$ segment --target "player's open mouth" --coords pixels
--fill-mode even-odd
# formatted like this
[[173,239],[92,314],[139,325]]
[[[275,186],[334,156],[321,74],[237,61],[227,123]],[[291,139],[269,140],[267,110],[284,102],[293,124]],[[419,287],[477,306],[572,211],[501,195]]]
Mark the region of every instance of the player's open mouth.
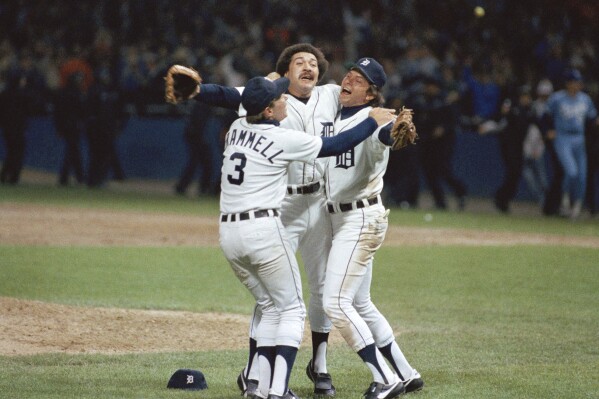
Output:
[[300,80],[309,81],[311,81],[310,82],[314,80],[314,76],[311,74],[303,74],[305,75],[300,75]]
[[349,94],[351,94],[351,90],[347,88],[343,87],[345,88],[342,88],[342,93]]

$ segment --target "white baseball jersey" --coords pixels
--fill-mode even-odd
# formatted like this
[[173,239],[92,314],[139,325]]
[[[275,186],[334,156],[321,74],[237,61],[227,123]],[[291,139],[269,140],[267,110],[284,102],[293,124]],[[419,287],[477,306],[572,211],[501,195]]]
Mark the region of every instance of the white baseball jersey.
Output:
[[[309,99],[305,102],[289,94],[287,96],[287,117],[281,123],[281,127],[304,132],[312,136],[329,137],[334,136],[334,122],[340,107],[339,101],[340,85],[327,84],[320,86],[315,86]],[[322,180],[326,161],[321,158],[309,163],[301,162],[293,162],[289,168],[288,185],[305,185]],[[240,105],[238,113],[241,117],[246,115],[246,110]],[[237,87],[238,92],[243,93],[244,87]]]
[[[302,131],[312,136],[328,137],[333,136],[334,130],[334,121],[339,109],[339,100],[340,86],[331,84],[316,86],[313,90],[309,100],[305,103],[289,94],[287,100],[287,118],[281,122],[281,126],[291,129]],[[324,159],[319,159],[311,163],[304,163],[296,162],[290,165],[289,172],[289,184],[299,185],[303,185],[322,180],[324,169]]]
[[259,209],[279,209],[286,193],[287,173],[287,167],[291,161],[314,162],[322,145],[322,139],[303,134],[271,124],[251,124],[241,117],[232,124],[225,138],[225,148],[221,179],[221,185],[220,208],[222,213],[237,213]]
[[[378,137],[380,126],[369,138],[352,149],[334,158],[329,159],[327,170],[327,195],[330,202],[345,203],[360,199],[375,197],[380,194],[383,188],[383,179],[389,159],[389,147],[380,141]],[[335,131],[336,135],[354,127],[367,118],[372,107],[366,107],[355,114],[343,120],[337,118],[335,125]]]

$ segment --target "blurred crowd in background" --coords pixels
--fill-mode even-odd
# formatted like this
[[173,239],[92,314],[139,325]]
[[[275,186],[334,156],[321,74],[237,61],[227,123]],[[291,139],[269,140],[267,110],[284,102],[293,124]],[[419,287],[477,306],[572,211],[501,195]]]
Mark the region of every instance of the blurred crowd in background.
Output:
[[[583,88],[597,105],[599,98],[599,5],[595,0],[444,0],[379,0],[369,1],[343,0],[290,2],[279,0],[220,1],[212,0],[115,0],[45,1],[43,7],[35,2],[16,0],[0,4],[0,113],[6,146],[14,150],[2,163],[16,166],[2,174],[2,182],[17,182],[22,160],[19,151],[26,146],[22,133],[30,116],[47,114],[54,118],[58,134],[65,140],[65,159],[59,174],[59,183],[66,184],[71,173],[77,181],[97,186],[110,176],[119,179],[126,178],[114,150],[114,142],[128,115],[174,116],[199,112],[201,117],[186,116],[194,127],[185,135],[191,144],[193,134],[209,138],[211,152],[219,152],[218,134],[231,118],[231,114],[205,107],[179,107],[165,104],[163,76],[171,64],[194,66],[207,82],[241,87],[249,77],[270,73],[282,49],[296,42],[310,42],[323,50],[331,66],[321,82],[340,82],[350,62],[366,55],[382,61],[389,78],[384,94],[388,105],[396,108],[406,105],[415,108],[420,144],[401,154],[393,154],[388,168],[416,168],[422,171],[438,209],[446,209],[444,186],[453,190],[462,208],[468,189],[451,172],[452,147],[457,133],[507,132],[497,128],[505,114],[506,99],[516,103],[523,92],[541,101],[564,86],[564,74],[574,68],[582,74]],[[543,154],[548,143],[543,127],[538,125],[538,134],[515,141],[523,148],[528,145],[521,168],[510,179],[525,177],[531,190],[542,204],[559,167]],[[592,213],[597,211],[597,130],[591,125],[587,130],[588,169],[587,204]],[[419,180],[400,178],[388,182],[391,202],[412,207],[418,207]],[[508,211],[513,194],[503,186],[494,199],[498,210]],[[82,167],[77,143],[84,136],[90,144],[90,169]],[[194,174],[187,169],[175,189],[184,194]],[[213,179],[205,179],[201,192],[218,193]],[[218,162],[204,167],[218,175]],[[545,213],[554,214],[560,212],[554,206]],[[489,129],[488,121],[498,122]]]

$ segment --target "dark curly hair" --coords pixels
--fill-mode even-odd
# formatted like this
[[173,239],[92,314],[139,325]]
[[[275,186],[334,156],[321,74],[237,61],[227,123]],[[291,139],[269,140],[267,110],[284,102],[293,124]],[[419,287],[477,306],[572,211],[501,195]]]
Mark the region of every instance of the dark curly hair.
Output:
[[321,50],[308,43],[300,43],[288,47],[283,50],[278,59],[276,65],[276,72],[283,76],[288,72],[290,63],[293,56],[298,53],[301,52],[311,53],[316,57],[319,71],[319,82],[327,72],[329,64]]

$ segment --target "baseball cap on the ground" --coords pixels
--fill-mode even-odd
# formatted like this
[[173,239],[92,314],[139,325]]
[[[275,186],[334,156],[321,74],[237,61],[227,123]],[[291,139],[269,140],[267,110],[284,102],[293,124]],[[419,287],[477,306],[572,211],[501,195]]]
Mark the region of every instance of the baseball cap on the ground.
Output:
[[188,369],[179,369],[172,375],[166,387],[169,388],[191,390],[202,390],[208,388],[205,377],[202,372],[196,370]]
[[263,77],[254,77],[247,82],[241,97],[241,102],[247,113],[248,116],[257,115],[265,109],[271,102],[287,91],[289,84],[289,79],[284,77],[272,81]]
[[381,88],[385,85],[387,78],[386,74],[381,64],[372,58],[366,57],[358,60],[350,69],[355,69],[359,70],[362,75],[372,84],[373,84],[379,88]]

